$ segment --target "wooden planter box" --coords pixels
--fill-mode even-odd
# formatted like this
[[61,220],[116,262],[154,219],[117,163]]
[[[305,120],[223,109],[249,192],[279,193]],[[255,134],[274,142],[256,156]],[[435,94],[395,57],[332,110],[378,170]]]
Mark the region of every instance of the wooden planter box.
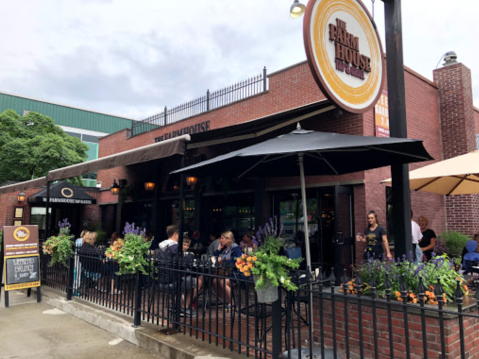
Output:
[[[390,355],[388,310],[386,300],[376,300],[376,332],[374,332],[371,301],[361,301],[361,308],[363,353],[365,358],[374,358],[374,336],[377,336],[378,348],[378,357],[382,359],[391,358],[406,358],[406,337],[402,304],[396,301],[391,302],[391,316],[394,353]],[[441,338],[439,313],[429,310],[439,308],[434,305],[425,305],[425,319],[426,327],[422,328],[420,305],[416,308],[407,308],[409,348],[411,359],[423,359],[423,331],[426,331],[427,351],[428,358],[432,359],[441,358]],[[334,324],[336,328],[336,347],[343,356],[347,349],[346,344],[345,313],[344,298],[335,296],[333,302],[329,293],[323,293],[323,320],[324,342],[326,347],[332,348],[334,344],[333,339],[333,309],[334,311]],[[461,358],[459,322],[459,314],[443,314],[445,349],[447,359]],[[347,295],[347,309],[349,337],[349,352],[352,358],[360,358],[359,327],[359,317],[357,296]],[[465,357],[470,359],[479,358],[479,319],[463,315]],[[320,309],[320,297],[316,294],[314,298],[313,319],[314,340],[319,346],[321,342]],[[462,313],[478,315],[478,309],[475,299],[465,298]],[[451,305],[443,309],[457,312],[457,307]]]

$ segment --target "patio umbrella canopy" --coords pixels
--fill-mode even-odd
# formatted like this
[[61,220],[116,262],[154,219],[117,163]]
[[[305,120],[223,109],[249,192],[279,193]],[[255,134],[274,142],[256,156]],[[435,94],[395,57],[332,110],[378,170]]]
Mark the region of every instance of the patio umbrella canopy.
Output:
[[[237,177],[241,177],[247,174],[260,177],[300,176],[302,200],[306,204],[305,175],[338,175],[391,165],[432,160],[423,145],[422,140],[415,140],[395,138],[384,138],[348,135],[333,133],[303,130],[298,124],[298,128],[290,133],[235,151],[183,168],[171,173],[195,173],[200,175],[210,173],[227,173]],[[308,231],[305,231],[306,259],[307,265],[311,268]],[[307,207],[303,206],[304,227],[308,229],[307,212]]]
[[298,167],[298,154],[304,153],[304,169],[305,175],[338,175],[387,166],[391,165],[423,161],[428,161],[433,159],[425,149],[421,140],[360,136],[304,130],[299,129],[278,137],[183,168],[171,173],[179,173],[184,172],[200,174],[211,173],[215,171],[232,174],[236,176],[249,175],[263,177],[297,176],[299,174]]
[[[452,195],[475,194],[479,193],[479,149],[467,154],[445,160],[414,170],[409,173],[410,179],[410,189],[445,195]],[[381,182],[391,182],[391,178]]]

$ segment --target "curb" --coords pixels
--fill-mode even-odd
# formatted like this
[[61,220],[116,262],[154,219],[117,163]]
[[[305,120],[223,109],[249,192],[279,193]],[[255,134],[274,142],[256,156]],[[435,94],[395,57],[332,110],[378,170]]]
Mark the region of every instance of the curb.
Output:
[[133,328],[133,317],[104,308],[97,305],[78,298],[68,301],[65,298],[65,294],[48,287],[42,286],[42,302],[61,310],[99,328],[111,333],[140,347],[158,353],[166,358],[177,359],[237,359],[244,358],[244,356],[202,341],[190,337],[181,333],[170,335],[166,335],[159,332],[162,327],[150,323],[142,322],[141,327]]

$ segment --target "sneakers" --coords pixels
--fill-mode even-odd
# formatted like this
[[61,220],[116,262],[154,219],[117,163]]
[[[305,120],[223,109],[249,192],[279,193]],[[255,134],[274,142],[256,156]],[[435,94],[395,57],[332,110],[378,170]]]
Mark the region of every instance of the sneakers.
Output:
[[[189,308],[183,309],[185,308],[180,308],[180,317],[190,317],[194,318],[197,316],[196,311],[193,310]],[[170,310],[172,313],[176,313],[176,308],[170,308]]]

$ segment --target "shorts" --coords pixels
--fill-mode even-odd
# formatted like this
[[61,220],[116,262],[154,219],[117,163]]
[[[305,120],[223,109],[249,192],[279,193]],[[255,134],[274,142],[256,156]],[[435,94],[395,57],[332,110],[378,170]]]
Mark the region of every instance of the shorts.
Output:
[[187,276],[189,277],[182,278],[181,287],[180,285],[181,291],[189,291],[195,288],[196,286],[196,278],[194,278]]

